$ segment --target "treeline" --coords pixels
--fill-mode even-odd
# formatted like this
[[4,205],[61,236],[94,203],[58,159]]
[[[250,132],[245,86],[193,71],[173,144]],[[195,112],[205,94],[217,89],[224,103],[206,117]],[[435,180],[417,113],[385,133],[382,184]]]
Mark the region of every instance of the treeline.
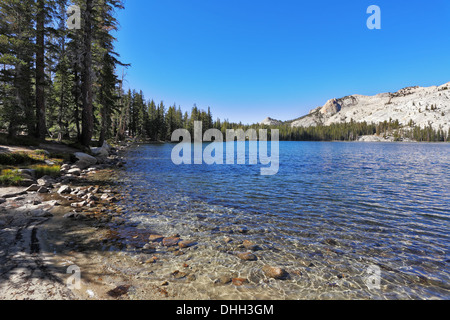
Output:
[[203,122],[203,132],[220,124],[220,120],[214,121],[213,120],[210,108],[208,106],[207,111],[199,109],[195,104],[190,113],[186,112],[183,113],[180,106],[177,107],[175,103],[167,108],[162,101],[157,105],[153,99],[146,102],[142,92],[129,91],[123,98],[123,107],[120,113],[119,126],[117,131],[113,125],[112,131],[116,132],[116,139],[121,140],[128,136],[155,141],[170,141],[172,133],[178,129],[186,129],[193,133],[195,120]]
[[356,141],[360,136],[367,135],[374,135],[376,130],[376,125],[366,123],[366,122],[359,123],[355,122],[350,123],[344,123],[334,124],[327,126],[318,126],[305,128],[303,127],[293,128],[289,125],[284,125],[279,127],[280,133],[280,140],[289,141]]
[[[190,113],[184,112],[174,104],[168,107],[162,102],[157,103],[153,100],[146,100],[142,92],[132,90],[124,91],[124,69],[128,66],[120,61],[119,56],[114,50],[113,32],[119,27],[114,13],[123,8],[123,2],[119,0],[0,0],[0,131],[11,137],[26,135],[42,140],[49,137],[56,140],[75,139],[87,148],[95,138],[101,144],[107,139],[122,140],[129,136],[156,141],[170,141],[172,132],[180,128],[188,129],[192,135],[195,121],[203,121],[203,131],[214,128],[225,133],[227,129],[252,129],[268,128],[260,125],[246,125],[213,119],[210,108],[205,111],[194,105]],[[408,138],[420,141],[448,141],[450,133],[428,127],[421,128],[412,124],[403,128],[395,120],[378,124],[358,123],[354,122],[304,128],[292,128],[289,124],[273,127],[280,130],[280,140],[297,141],[309,140],[318,141],[329,141],[336,140],[353,141],[364,135],[394,136],[397,140]],[[66,22],[77,18],[76,11],[67,9],[75,4],[80,10],[79,28],[69,29]]]
[[157,104],[154,100],[145,100],[143,93],[129,90],[127,94],[123,94],[120,112],[110,129],[117,140],[122,140],[127,136],[156,141],[171,141],[172,133],[177,129],[187,129],[193,139],[194,135],[194,121],[201,121],[203,133],[207,130],[212,128],[220,130],[225,137],[227,129],[241,129],[245,131],[249,129],[278,129],[280,141],[356,141],[362,136],[375,134],[382,137],[392,137],[397,141],[408,139],[424,142],[442,142],[449,141],[450,131],[445,132],[441,129],[436,130],[430,125],[425,128],[418,126],[411,122],[406,126],[400,125],[398,120],[391,120],[376,124],[351,121],[347,123],[339,123],[326,126],[321,125],[307,128],[301,127],[293,127],[288,123],[276,126],[269,126],[257,124],[247,125],[218,119],[214,120],[210,107],[204,110],[194,105],[190,112],[184,112],[176,104],[166,107],[162,101]]
[[[114,38],[111,33],[116,30],[118,23],[115,18],[115,11],[123,8],[122,1],[115,0],[0,0],[0,129],[11,137],[24,134],[42,140],[49,136],[58,139],[68,138],[74,133],[77,140],[84,146],[89,146],[93,137],[98,137],[101,142],[112,135],[112,121],[120,121],[120,112],[122,101],[122,80],[116,75],[116,67],[125,65],[118,60],[119,56],[114,50]],[[80,28],[69,29],[66,24],[69,18],[78,20]],[[80,14],[74,9],[68,12],[70,5],[78,6]]]
[[248,125],[218,119],[214,120],[209,106],[206,110],[199,109],[195,104],[190,113],[182,112],[180,107],[175,104],[166,109],[163,102],[157,104],[152,100],[145,102],[142,92],[138,93],[129,91],[124,100],[127,107],[123,112],[129,131],[121,131],[122,135],[116,138],[121,139],[127,135],[135,137],[145,137],[153,141],[170,141],[173,131],[180,128],[187,129],[193,139],[194,121],[201,121],[203,132],[212,128],[220,130],[225,137],[227,129],[241,129],[245,131],[249,129],[278,129],[280,141],[357,141],[361,136],[370,135],[377,135],[384,138],[391,137],[396,141],[401,141],[407,139],[423,142],[443,142],[450,141],[450,128],[447,133],[442,129],[435,129],[430,125],[423,128],[411,122],[406,126],[400,125],[399,121],[391,119],[377,124],[351,121],[346,123],[339,123],[326,126],[321,125],[307,128],[301,127],[293,127],[289,124],[274,126],[267,126],[258,124]]
[[391,137],[396,141],[402,141],[408,139],[423,142],[450,142],[450,129],[446,133],[442,128],[438,129],[434,129],[431,124],[424,128],[418,126],[412,122],[405,126],[400,125],[398,120],[390,120],[375,124],[364,122],[357,122],[353,121],[345,123],[337,123],[326,126],[322,125],[311,127],[293,127],[289,124],[285,124],[276,126],[246,125],[226,122],[222,123],[218,119],[219,123],[214,123],[213,127],[219,129],[225,134],[226,129],[242,129],[246,130],[251,129],[279,129],[279,137],[281,141],[357,141],[361,136],[370,135],[376,135],[386,138]]

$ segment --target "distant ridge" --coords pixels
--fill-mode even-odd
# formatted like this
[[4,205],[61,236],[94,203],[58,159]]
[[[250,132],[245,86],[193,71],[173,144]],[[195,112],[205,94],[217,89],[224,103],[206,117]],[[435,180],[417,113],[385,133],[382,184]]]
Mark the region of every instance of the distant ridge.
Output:
[[277,120],[273,119],[269,117],[267,118],[260,123],[260,125],[266,125],[270,126],[281,125],[283,122],[279,120]]
[[398,120],[401,125],[410,125],[412,120],[415,125],[423,128],[430,125],[435,129],[442,129],[447,132],[450,127],[450,82],[440,86],[424,87],[408,87],[400,90],[394,93],[381,93],[374,96],[352,95],[337,99],[331,99],[323,106],[311,110],[309,114],[294,120],[283,122],[271,118],[267,118],[260,124],[267,125],[273,125],[288,124],[294,127],[307,127],[355,121],[356,122],[379,123],[390,120],[394,121]]

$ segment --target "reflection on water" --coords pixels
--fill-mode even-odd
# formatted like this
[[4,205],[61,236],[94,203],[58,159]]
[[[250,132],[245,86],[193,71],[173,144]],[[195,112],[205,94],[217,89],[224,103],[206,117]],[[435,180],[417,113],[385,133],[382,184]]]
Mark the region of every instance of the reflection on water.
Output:
[[[389,299],[450,298],[449,237],[450,217],[450,144],[392,144],[281,142],[280,147],[280,168],[277,176],[260,176],[260,165],[205,165],[175,166],[170,159],[172,145],[144,145],[131,150],[128,155],[128,163],[121,177],[121,184],[125,198],[121,204],[127,211],[128,219],[144,228],[168,235],[176,233],[199,242],[198,249],[190,253],[191,264],[200,270],[197,280],[186,285],[186,294],[196,297],[216,299],[305,299],[337,299],[364,298]],[[250,239],[263,249],[254,253],[260,258],[255,262],[242,261],[229,253],[234,250],[245,250],[235,245]],[[211,285],[216,278],[229,274],[244,277],[250,280],[249,284],[242,287],[229,286],[219,287]],[[284,281],[267,279],[260,269],[266,264],[285,268],[291,277]],[[374,264],[381,269],[381,288],[370,290],[365,283],[367,269]],[[167,275],[173,266],[169,265],[160,269],[160,276]],[[230,245],[223,242],[225,235],[234,240]],[[183,261],[187,257],[174,257],[173,264]]]

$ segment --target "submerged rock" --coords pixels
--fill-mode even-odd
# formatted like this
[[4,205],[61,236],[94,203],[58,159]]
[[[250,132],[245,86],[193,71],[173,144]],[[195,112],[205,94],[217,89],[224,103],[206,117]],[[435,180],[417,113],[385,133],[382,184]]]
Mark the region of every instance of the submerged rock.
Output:
[[267,265],[262,268],[263,273],[267,276],[266,277],[275,279],[280,280],[285,280],[288,276],[289,275],[284,269],[277,267],[273,267]]
[[215,280],[214,283],[217,285],[224,285],[228,284],[232,282],[232,278],[229,276],[221,276],[221,277]]
[[243,278],[234,278],[233,277],[232,282],[235,286],[241,286],[245,284],[247,284],[250,282],[247,279]]
[[234,226],[232,229],[233,232],[238,233],[245,234],[249,232],[248,228],[245,226]]
[[247,250],[256,251],[260,250],[260,247],[253,242],[248,240],[245,240],[243,243],[243,245]]
[[180,241],[178,244],[180,248],[188,248],[193,246],[197,244],[197,242],[192,240],[186,240],[184,241]]
[[164,237],[165,236],[154,234],[153,234],[149,236],[149,241],[154,242],[159,242],[163,241]]
[[175,271],[171,273],[172,274],[170,275],[176,279],[180,279],[184,278],[189,275],[188,274],[184,272],[182,272],[178,270]]
[[142,249],[143,252],[147,253],[147,254],[156,252],[156,248],[149,244],[145,244]]
[[144,263],[149,264],[153,264],[157,262],[158,260],[159,259],[155,256],[153,256],[153,257],[149,259]]
[[227,244],[233,241],[230,237],[224,237],[223,240],[223,242]]
[[163,246],[170,247],[175,246],[179,243],[181,239],[178,237],[167,237],[162,240]]
[[246,252],[244,253],[237,253],[236,256],[242,260],[247,261],[257,261],[258,259],[255,255],[250,252]]
[[194,274],[190,274],[187,276],[187,280],[190,282],[192,282],[196,280],[197,278]]
[[337,246],[340,244],[334,239],[329,238],[329,239],[324,240],[324,243],[327,244],[331,246]]

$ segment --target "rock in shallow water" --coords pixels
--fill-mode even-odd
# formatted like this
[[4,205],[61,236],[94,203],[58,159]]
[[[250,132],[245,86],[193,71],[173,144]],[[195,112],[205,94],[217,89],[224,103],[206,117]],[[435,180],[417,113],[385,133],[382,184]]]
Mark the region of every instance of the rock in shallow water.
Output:
[[164,236],[155,234],[153,234],[149,236],[149,241],[152,242],[161,242],[164,238]]
[[227,244],[233,241],[230,237],[224,237],[223,240],[223,242]]
[[224,285],[228,284],[232,282],[232,278],[228,276],[221,276],[221,277],[215,280],[214,283],[214,284],[219,285]]
[[232,283],[236,286],[241,286],[245,284],[247,284],[250,282],[246,279],[242,278],[234,278],[233,280],[232,278]]
[[285,270],[278,267],[273,267],[267,265],[262,268],[263,273],[267,276],[266,277],[275,279],[279,280],[283,280],[287,279],[288,275],[289,275]]
[[243,245],[247,250],[256,251],[260,250],[260,247],[253,242],[248,240],[245,240],[243,243]]
[[175,271],[171,273],[172,274],[170,275],[176,279],[181,279],[185,278],[188,274],[184,272],[182,272],[178,270]]
[[197,242],[192,240],[186,240],[184,241],[180,241],[178,244],[180,248],[188,248],[193,246],[197,244]]
[[250,252],[246,252],[244,253],[237,253],[236,256],[242,260],[247,261],[257,261],[257,257],[253,254]]
[[328,238],[330,239],[326,239],[325,238],[324,243],[331,246],[337,246],[340,244],[334,239]]
[[156,252],[156,248],[154,247],[150,244],[145,244],[142,249],[142,251],[148,254],[148,253],[152,253]]
[[162,240],[163,246],[170,247],[175,246],[179,243],[181,239],[178,237],[167,237]]

